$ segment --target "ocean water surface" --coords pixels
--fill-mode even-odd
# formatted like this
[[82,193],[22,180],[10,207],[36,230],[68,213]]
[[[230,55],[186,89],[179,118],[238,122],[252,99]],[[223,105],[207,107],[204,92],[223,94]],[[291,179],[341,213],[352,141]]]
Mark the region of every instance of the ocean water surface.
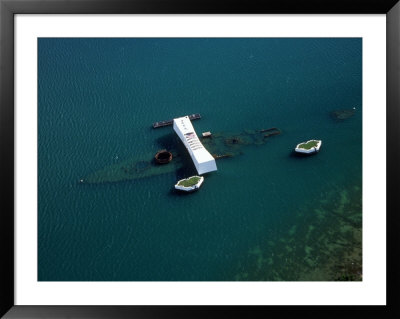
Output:
[[[362,39],[357,38],[105,38],[39,38],[38,43],[38,281],[301,281],[362,280]],[[282,134],[271,137],[263,145],[243,145],[238,156],[217,160],[218,171],[206,175],[202,188],[196,193],[182,195],[173,190],[176,180],[194,171],[190,162],[185,162],[186,168],[145,178],[105,183],[79,183],[87,175],[129,159],[150,160],[161,147],[158,141],[173,138],[173,127],[153,129],[151,123],[200,112],[202,119],[191,122],[199,135],[206,131],[225,134],[276,127]],[[292,150],[299,143],[311,139],[323,140],[319,154],[307,157],[295,157]],[[340,120],[331,115],[335,110],[354,110],[351,117]]]

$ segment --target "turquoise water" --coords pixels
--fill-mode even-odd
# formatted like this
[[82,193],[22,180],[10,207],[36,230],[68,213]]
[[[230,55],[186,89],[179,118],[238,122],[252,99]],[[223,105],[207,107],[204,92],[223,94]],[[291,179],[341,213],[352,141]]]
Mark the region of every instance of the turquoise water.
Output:
[[[361,237],[362,133],[362,40],[358,38],[240,39],[162,39],[158,38],[128,39],[62,39],[40,38],[38,46],[38,281],[132,281],[333,280],[344,277],[359,281],[362,271]],[[79,184],[81,177],[131,157],[157,153],[157,139],[171,133],[172,127],[151,129],[152,122],[199,112],[203,119],[192,122],[197,132],[226,132],[277,127],[283,131],[265,144],[244,147],[242,155],[217,161],[218,171],[207,175],[199,192],[184,196],[172,191],[178,176],[176,172],[138,180],[98,184]],[[323,140],[320,154],[304,158],[294,157],[292,151],[296,144],[312,138]],[[334,110],[357,108],[353,117],[339,121],[329,115]]]

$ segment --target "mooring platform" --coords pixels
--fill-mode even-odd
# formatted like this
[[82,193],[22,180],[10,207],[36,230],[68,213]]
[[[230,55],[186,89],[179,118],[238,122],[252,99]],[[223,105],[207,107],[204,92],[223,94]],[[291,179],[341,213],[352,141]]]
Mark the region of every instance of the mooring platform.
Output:
[[[168,120],[164,121],[160,121],[153,123],[153,128],[157,128],[167,126],[172,125],[174,120]],[[197,113],[188,116],[190,120],[194,120],[201,119],[201,115]]]

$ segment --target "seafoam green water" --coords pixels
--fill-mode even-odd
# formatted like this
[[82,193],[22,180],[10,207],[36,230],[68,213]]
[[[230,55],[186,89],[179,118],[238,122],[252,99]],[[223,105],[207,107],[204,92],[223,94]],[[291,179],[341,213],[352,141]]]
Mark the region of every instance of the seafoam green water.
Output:
[[[40,38],[38,45],[38,279],[42,281],[209,281],[258,280],[273,281],[298,280],[361,280],[362,268],[362,40],[358,38],[184,39],[155,38],[127,39],[62,39]],[[201,189],[189,195],[176,193],[173,189],[175,182],[193,167],[147,178],[113,183],[90,184],[78,183],[82,177],[127,159],[153,156],[160,148],[158,142],[172,133],[172,127],[152,129],[151,123],[199,112],[203,118],[192,122],[198,134],[205,131],[224,133],[278,127],[283,133],[268,139],[265,144],[244,146],[241,155],[217,161],[218,171],[207,175]],[[322,148],[317,155],[299,158],[292,154],[295,145],[309,139],[322,139]],[[343,120],[332,118],[331,111],[355,108],[355,115]]]

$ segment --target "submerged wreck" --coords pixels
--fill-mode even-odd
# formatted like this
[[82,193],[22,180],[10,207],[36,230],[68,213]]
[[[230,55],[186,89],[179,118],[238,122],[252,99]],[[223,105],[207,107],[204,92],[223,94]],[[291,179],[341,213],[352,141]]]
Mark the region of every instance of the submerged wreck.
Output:
[[[90,184],[125,181],[149,177],[164,174],[176,172],[184,166],[194,166],[184,146],[178,136],[175,133],[171,132],[156,140],[162,150],[163,154],[168,154],[167,158],[162,165],[155,159],[155,153],[141,154],[140,158],[136,157],[130,158],[117,163],[112,164],[85,176],[80,179],[80,183]],[[273,136],[279,135],[282,132],[277,128],[257,130],[247,130],[237,133],[213,133],[211,137],[199,137],[202,144],[215,160],[220,160],[226,158],[230,158],[242,154],[242,150],[245,146],[254,145],[263,145]]]
[[340,120],[339,121],[347,119],[351,117],[355,114],[356,110],[356,108],[354,107],[351,109],[336,110],[331,112],[331,117],[336,120]]

